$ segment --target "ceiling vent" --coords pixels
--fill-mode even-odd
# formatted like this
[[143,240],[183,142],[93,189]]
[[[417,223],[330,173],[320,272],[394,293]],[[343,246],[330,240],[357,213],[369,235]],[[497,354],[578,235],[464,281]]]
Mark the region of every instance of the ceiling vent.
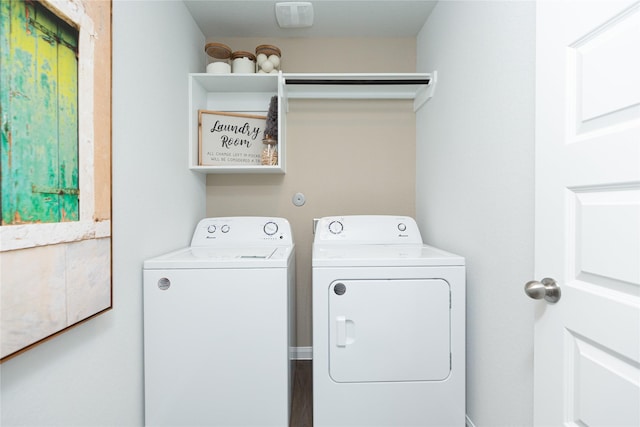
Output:
[[314,16],[312,3],[308,2],[280,2],[275,4],[275,8],[278,25],[282,28],[303,28],[312,26]]

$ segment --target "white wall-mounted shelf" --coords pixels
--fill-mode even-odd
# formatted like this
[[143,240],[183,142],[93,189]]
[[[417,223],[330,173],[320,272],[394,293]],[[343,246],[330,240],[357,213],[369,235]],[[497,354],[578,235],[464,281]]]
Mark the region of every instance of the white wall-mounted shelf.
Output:
[[[206,173],[286,173],[286,116],[288,99],[413,99],[415,112],[433,96],[437,78],[437,71],[432,73],[317,73],[241,74],[211,74],[201,73],[189,74],[189,168],[195,172]],[[198,110],[204,109],[209,110],[258,114],[266,114],[270,100],[273,95],[278,95],[278,146],[279,164],[275,166],[264,166],[260,165],[202,166],[198,164]]]
[[[221,75],[201,73],[189,74],[189,168],[194,171],[207,174],[220,173],[258,173],[281,174],[285,173],[286,156],[285,143],[285,126],[281,110],[282,102],[282,93],[281,74],[231,74]],[[199,165],[198,122],[198,110],[208,110],[266,115],[271,97],[278,94],[279,103],[278,120],[279,137],[278,142],[278,166],[251,165],[205,166]]]
[[286,100],[299,98],[306,99],[414,99],[414,112],[431,97],[435,86],[435,72],[433,73],[394,73],[390,74],[382,73],[356,73],[302,74],[288,73],[283,75],[284,92]]

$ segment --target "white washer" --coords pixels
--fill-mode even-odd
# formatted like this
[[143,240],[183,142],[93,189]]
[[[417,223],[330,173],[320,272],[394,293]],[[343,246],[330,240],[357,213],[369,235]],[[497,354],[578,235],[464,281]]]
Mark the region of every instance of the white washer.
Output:
[[196,226],[191,246],[144,262],[144,322],[145,422],[147,426],[271,426],[288,427],[291,401],[292,361],[290,357],[290,347],[294,338],[295,266],[294,245],[290,226],[287,220],[280,218],[246,217],[205,218]]
[[464,258],[423,244],[417,225],[412,218],[397,216],[344,216],[322,218],[317,223],[312,257],[313,335],[313,407],[314,427],[350,427],[465,426],[465,265]]

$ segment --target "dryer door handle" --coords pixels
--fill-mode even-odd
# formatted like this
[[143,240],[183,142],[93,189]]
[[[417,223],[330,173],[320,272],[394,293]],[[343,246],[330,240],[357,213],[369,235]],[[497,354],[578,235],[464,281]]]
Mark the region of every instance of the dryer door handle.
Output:
[[336,346],[341,347],[345,347],[355,342],[355,323],[352,319],[347,319],[346,316],[336,316]]
[[336,345],[339,347],[346,347],[346,316],[336,316]]

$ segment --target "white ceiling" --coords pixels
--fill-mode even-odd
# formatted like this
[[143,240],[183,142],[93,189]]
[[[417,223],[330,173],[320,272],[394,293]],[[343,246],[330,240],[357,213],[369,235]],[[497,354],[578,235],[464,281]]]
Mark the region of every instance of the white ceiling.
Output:
[[311,0],[314,12],[314,22],[311,28],[283,29],[278,26],[275,15],[275,3],[285,1],[259,0],[183,0],[205,38],[224,37],[362,37],[416,37],[437,2],[432,0]]

